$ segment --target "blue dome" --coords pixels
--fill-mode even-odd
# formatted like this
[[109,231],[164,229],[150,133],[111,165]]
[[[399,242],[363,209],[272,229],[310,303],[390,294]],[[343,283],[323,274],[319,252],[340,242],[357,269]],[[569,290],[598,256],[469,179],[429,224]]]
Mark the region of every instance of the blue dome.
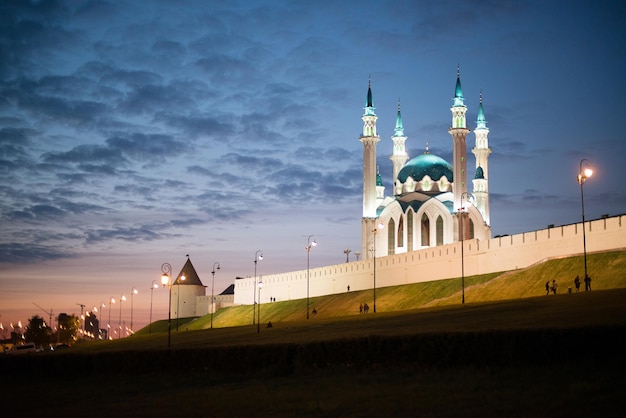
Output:
[[453,182],[453,167],[445,160],[433,154],[422,154],[410,160],[400,171],[397,178],[401,183],[405,183],[408,177],[412,177],[414,181],[419,182],[427,175],[434,181],[439,181],[442,176],[446,176],[449,182]]

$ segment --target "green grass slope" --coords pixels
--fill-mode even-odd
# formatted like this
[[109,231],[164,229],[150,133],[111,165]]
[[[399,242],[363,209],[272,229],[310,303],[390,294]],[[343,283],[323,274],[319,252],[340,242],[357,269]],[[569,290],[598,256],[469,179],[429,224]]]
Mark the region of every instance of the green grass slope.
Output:
[[[549,260],[521,270],[465,277],[465,302],[470,303],[527,298],[545,295],[545,282],[555,279],[559,285],[558,294],[567,293],[569,285],[575,293],[574,279],[577,274],[582,278],[583,256]],[[376,289],[376,307],[378,313],[404,311],[416,309],[460,304],[462,296],[461,277],[407,285],[380,288]],[[587,263],[593,290],[600,290],[626,288],[626,251],[588,254]],[[316,308],[317,314],[313,319],[320,318],[345,317],[359,314],[359,304],[369,303],[371,313],[373,309],[373,289],[361,291],[352,291],[339,294],[310,298],[310,309]],[[261,304],[261,322],[264,326],[269,321],[276,323],[306,320],[306,299]],[[213,319],[213,328],[219,328],[252,325],[254,316],[252,305],[223,308],[217,311]],[[187,331],[207,329],[211,327],[211,316],[207,315],[199,318],[181,318],[179,329]],[[167,332],[167,321],[158,321],[152,324],[152,332]],[[149,332],[147,327],[136,333],[143,336]],[[580,288],[584,292],[584,282]]]

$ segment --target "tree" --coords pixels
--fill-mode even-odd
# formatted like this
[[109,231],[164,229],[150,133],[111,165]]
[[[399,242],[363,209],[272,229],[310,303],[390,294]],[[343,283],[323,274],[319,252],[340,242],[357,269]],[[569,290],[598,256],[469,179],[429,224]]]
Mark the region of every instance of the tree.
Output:
[[68,315],[64,313],[60,313],[58,317],[58,343],[71,344],[77,339],[78,332],[80,328],[80,318],[74,315]]
[[43,346],[48,345],[51,341],[51,328],[45,323],[44,319],[37,315],[36,315],[29,319],[29,323],[26,327],[25,336],[25,341],[34,343],[38,346]]

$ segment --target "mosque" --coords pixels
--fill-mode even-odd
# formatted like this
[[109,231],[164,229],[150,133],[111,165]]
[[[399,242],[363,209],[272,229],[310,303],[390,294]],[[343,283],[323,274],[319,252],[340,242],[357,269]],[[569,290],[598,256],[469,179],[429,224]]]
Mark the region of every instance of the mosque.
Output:
[[393,152],[390,158],[393,164],[393,196],[385,196],[385,188],[376,163],[377,144],[380,140],[376,127],[377,118],[373,102],[371,83],[368,87],[367,98],[363,119],[363,132],[359,139],[363,146],[363,188],[362,253],[364,258],[405,253],[424,248],[443,245],[466,239],[487,239],[491,237],[489,209],[488,158],[491,151],[488,144],[489,129],[485,118],[481,93],[475,131],[475,146],[472,150],[476,163],[472,184],[472,192],[468,193],[467,178],[467,137],[470,132],[466,119],[467,108],[464,102],[459,71],[458,71],[452,108],[452,122],[448,132],[452,136],[453,164],[429,152],[427,145],[425,153],[410,160],[405,148],[406,138],[399,103],[398,107],[393,140]]

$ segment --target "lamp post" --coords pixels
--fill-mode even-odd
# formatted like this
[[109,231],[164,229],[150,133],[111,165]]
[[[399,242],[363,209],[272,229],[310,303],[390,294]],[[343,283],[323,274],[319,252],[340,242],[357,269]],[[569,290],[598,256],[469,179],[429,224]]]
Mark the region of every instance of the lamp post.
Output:
[[261,278],[258,283],[258,314],[257,329],[257,333],[260,333],[260,316],[261,298],[261,290],[263,286],[263,283]]
[[149,328],[149,334],[151,334],[152,317],[153,297],[153,291],[158,288],[158,285],[156,281],[154,279],[152,282],[152,285],[150,289],[151,291],[150,313]]
[[255,308],[254,310],[256,303],[256,290],[257,282],[256,278],[257,274],[257,261],[263,260],[263,257],[262,250],[258,250],[255,252],[254,263],[254,276],[253,297],[253,326],[255,323]]
[[211,302],[212,308],[210,324],[210,327],[212,330],[213,326],[213,317],[215,312],[214,291],[214,283],[216,270],[220,270],[220,263],[216,261],[213,265],[212,274],[212,283]]
[[121,318],[122,306],[122,302],[126,300],[126,298],[124,294],[122,294],[119,300],[120,302],[119,307],[120,305],[119,315],[118,330],[119,328],[118,339],[121,338],[122,328]]
[[172,268],[169,263],[164,263],[161,267],[162,272],[161,281],[163,287],[168,286],[169,288],[169,293],[168,314],[168,350],[171,346],[171,295],[172,287],[171,276]]
[[109,316],[107,326],[107,338],[108,340],[112,340],[111,331],[111,304],[115,303],[115,300],[113,296],[111,296],[109,300]]
[[359,258],[361,254],[359,251],[355,251],[357,252],[354,252],[354,254],[356,261],[359,261]]
[[460,230],[461,252],[461,265],[462,297],[462,305],[465,301],[464,284],[464,243],[465,227],[466,229],[464,218],[465,212],[465,208],[463,205],[463,201],[464,197],[469,204],[469,195],[467,192],[463,192],[461,196],[461,205],[458,210],[459,218]]
[[585,221],[584,201],[584,197],[583,186],[587,179],[592,176],[593,172],[591,167],[591,163],[586,159],[581,159],[579,167],[579,173],[577,177],[578,182],[580,186],[581,192],[582,223],[583,235],[583,244],[584,266],[584,273],[585,283],[588,283],[587,278],[588,278],[587,263],[586,244]]
[[[101,321],[105,320],[104,319],[104,311],[106,307],[106,305],[105,303],[101,301],[100,303]],[[101,339],[102,337],[100,330],[99,326],[97,332],[98,330],[98,339]],[[52,327],[52,324],[51,325]],[[108,334],[107,335],[108,337]]]
[[131,335],[133,332],[133,309],[134,299],[134,295],[138,293],[138,291],[134,286],[131,291],[131,312],[130,329]]
[[176,322],[176,330],[178,333],[179,321],[179,311],[180,291],[180,286],[182,281],[186,280],[186,277],[182,273],[181,276],[176,280],[177,290],[177,301]]
[[351,253],[351,249],[349,248],[345,248],[343,252],[344,252],[345,255],[346,253],[346,263],[350,262],[349,261],[349,254]]
[[374,235],[373,240],[373,264],[374,262],[373,271],[373,312],[376,313],[376,235],[378,230],[384,228],[384,224],[381,222],[379,222],[376,228],[375,227],[372,231]]
[[307,252],[307,309],[306,318],[309,319],[309,293],[310,273],[310,251],[312,247],[317,245],[316,241],[315,240],[311,241],[311,238],[315,237],[314,236],[314,235],[309,235],[307,241],[307,245],[305,248]]

